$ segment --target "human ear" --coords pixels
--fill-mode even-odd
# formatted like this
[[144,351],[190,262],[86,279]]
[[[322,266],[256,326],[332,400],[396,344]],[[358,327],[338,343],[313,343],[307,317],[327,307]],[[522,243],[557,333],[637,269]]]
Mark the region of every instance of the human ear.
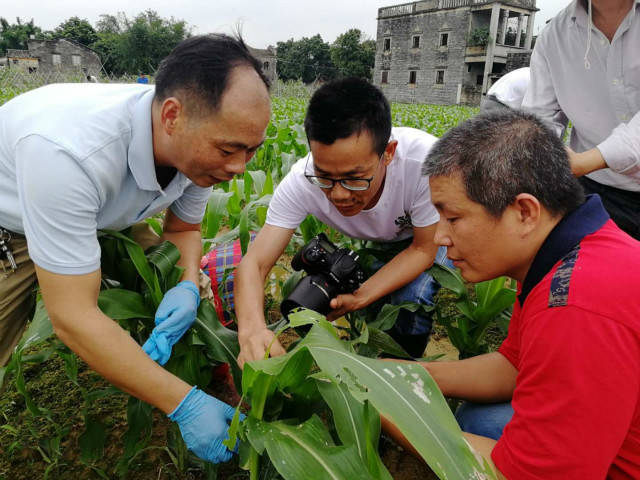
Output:
[[160,113],[162,127],[168,135],[172,135],[174,133],[180,119],[183,114],[184,109],[182,104],[176,97],[169,97],[162,102]]
[[530,194],[522,193],[517,195],[512,205],[515,209],[517,220],[520,226],[523,236],[535,230],[541,220],[542,207],[537,198]]
[[398,143],[397,140],[393,140],[388,143],[385,149],[383,156],[383,162],[386,167],[393,159]]

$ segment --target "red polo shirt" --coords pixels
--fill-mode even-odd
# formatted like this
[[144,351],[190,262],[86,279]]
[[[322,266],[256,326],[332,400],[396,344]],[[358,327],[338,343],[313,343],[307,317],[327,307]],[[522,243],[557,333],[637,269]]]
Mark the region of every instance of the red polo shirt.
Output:
[[492,453],[492,459],[502,474],[513,480],[544,479],[580,480],[599,479],[640,479],[640,243],[624,233],[609,219],[597,196],[590,196],[585,204],[558,224],[541,247],[523,284],[512,317],[507,338],[499,351],[519,370],[512,402],[514,414]]

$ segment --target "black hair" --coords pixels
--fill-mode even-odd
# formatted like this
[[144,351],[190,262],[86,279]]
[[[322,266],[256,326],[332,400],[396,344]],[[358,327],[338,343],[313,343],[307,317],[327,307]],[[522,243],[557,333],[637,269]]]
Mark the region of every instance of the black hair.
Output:
[[566,150],[561,140],[536,116],[516,110],[483,113],[448,131],[431,149],[423,166],[423,174],[430,176],[449,176],[460,173],[468,198],[484,206],[491,215],[498,219],[519,193],[530,193],[553,215],[563,215],[575,209],[585,201],[582,187],[571,171]]
[[327,83],[317,90],[311,98],[307,111],[304,123],[306,133],[309,141],[313,140],[328,145],[332,144],[338,139],[342,139],[363,131],[369,132],[374,139],[374,149],[378,155],[382,155],[390,138],[391,130],[391,113],[389,104],[383,93],[364,79],[353,77],[349,77]]
[[189,104],[197,111],[201,111],[203,107],[210,113],[216,110],[227,85],[229,76],[232,69],[238,66],[245,65],[253,68],[257,73],[268,89],[270,85],[268,80],[262,71],[261,62],[253,56],[239,34],[233,37],[225,34],[211,34],[190,37],[179,43],[161,63],[155,77],[155,99],[160,102],[172,96],[185,96],[181,99]]

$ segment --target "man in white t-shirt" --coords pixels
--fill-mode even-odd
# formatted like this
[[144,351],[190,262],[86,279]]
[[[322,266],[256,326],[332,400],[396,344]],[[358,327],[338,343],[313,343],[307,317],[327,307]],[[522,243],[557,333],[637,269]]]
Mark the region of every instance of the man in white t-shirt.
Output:
[[[270,204],[265,225],[252,244],[236,272],[235,299],[240,347],[239,364],[263,358],[266,350],[273,340],[273,334],[266,326],[263,310],[264,280],[290,240],[295,230],[307,215],[311,215],[348,236],[385,243],[407,241],[408,245],[366,281],[352,294],[342,294],[331,300],[330,319],[361,309],[388,295],[392,303],[410,301],[430,304],[438,286],[434,280],[423,272],[435,262],[446,262],[446,249],[439,250],[432,239],[439,216],[431,201],[428,182],[419,174],[425,157],[436,138],[419,130],[408,128],[391,128],[390,107],[382,92],[362,79],[348,78],[326,84],[315,93],[310,102],[305,121],[305,128],[312,153],[297,162],[279,185]],[[413,356],[421,357],[426,346],[432,319],[403,310],[390,334]],[[273,356],[281,355],[284,351],[276,339],[270,351]]]

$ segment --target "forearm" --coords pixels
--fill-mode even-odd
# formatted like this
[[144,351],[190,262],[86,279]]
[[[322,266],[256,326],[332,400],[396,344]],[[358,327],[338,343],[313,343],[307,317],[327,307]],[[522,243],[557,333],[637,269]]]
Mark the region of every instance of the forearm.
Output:
[[569,162],[573,173],[576,177],[586,175],[594,171],[606,168],[608,167],[599,149],[598,148],[594,148],[581,153],[577,153],[570,149],[567,149],[569,158]]
[[634,115],[634,117],[627,123],[618,125],[609,136],[594,149],[600,151],[606,166],[620,174],[629,176],[640,182],[640,111]]
[[491,457],[491,453],[497,442],[493,439],[465,432],[464,436],[475,451],[485,459],[490,467],[494,472],[499,480],[505,480],[505,477],[497,469]]
[[52,318],[57,335],[68,347],[76,353],[93,369],[119,388],[136,397],[159,408],[166,413],[172,412],[191,388],[188,384],[165,370],[150,359],[128,333],[96,308],[90,308],[85,311],[79,311],[65,318]]
[[264,315],[264,282],[266,277],[266,273],[262,272],[257,263],[246,257],[245,259],[236,270],[234,290],[234,297],[239,339],[251,336],[253,332],[265,327],[266,323]]
[[171,232],[165,231],[161,239],[171,241],[178,249],[181,255],[177,265],[185,269],[181,280],[191,280],[197,287],[199,284],[199,268],[202,255],[201,232],[198,230]]
[[[464,432],[463,435],[475,451],[485,459],[486,459],[490,467],[496,474],[499,480],[503,480],[505,478],[496,468],[491,458],[491,453],[494,447],[497,442],[492,439]],[[381,429],[399,445],[418,459],[423,459],[413,445],[409,442],[396,425],[383,416],[381,416]]]
[[463,360],[450,362],[422,362],[423,367],[427,369],[438,385],[443,394],[448,397],[457,398],[475,402],[498,402],[510,400],[514,391],[517,370],[501,353],[495,352]]

